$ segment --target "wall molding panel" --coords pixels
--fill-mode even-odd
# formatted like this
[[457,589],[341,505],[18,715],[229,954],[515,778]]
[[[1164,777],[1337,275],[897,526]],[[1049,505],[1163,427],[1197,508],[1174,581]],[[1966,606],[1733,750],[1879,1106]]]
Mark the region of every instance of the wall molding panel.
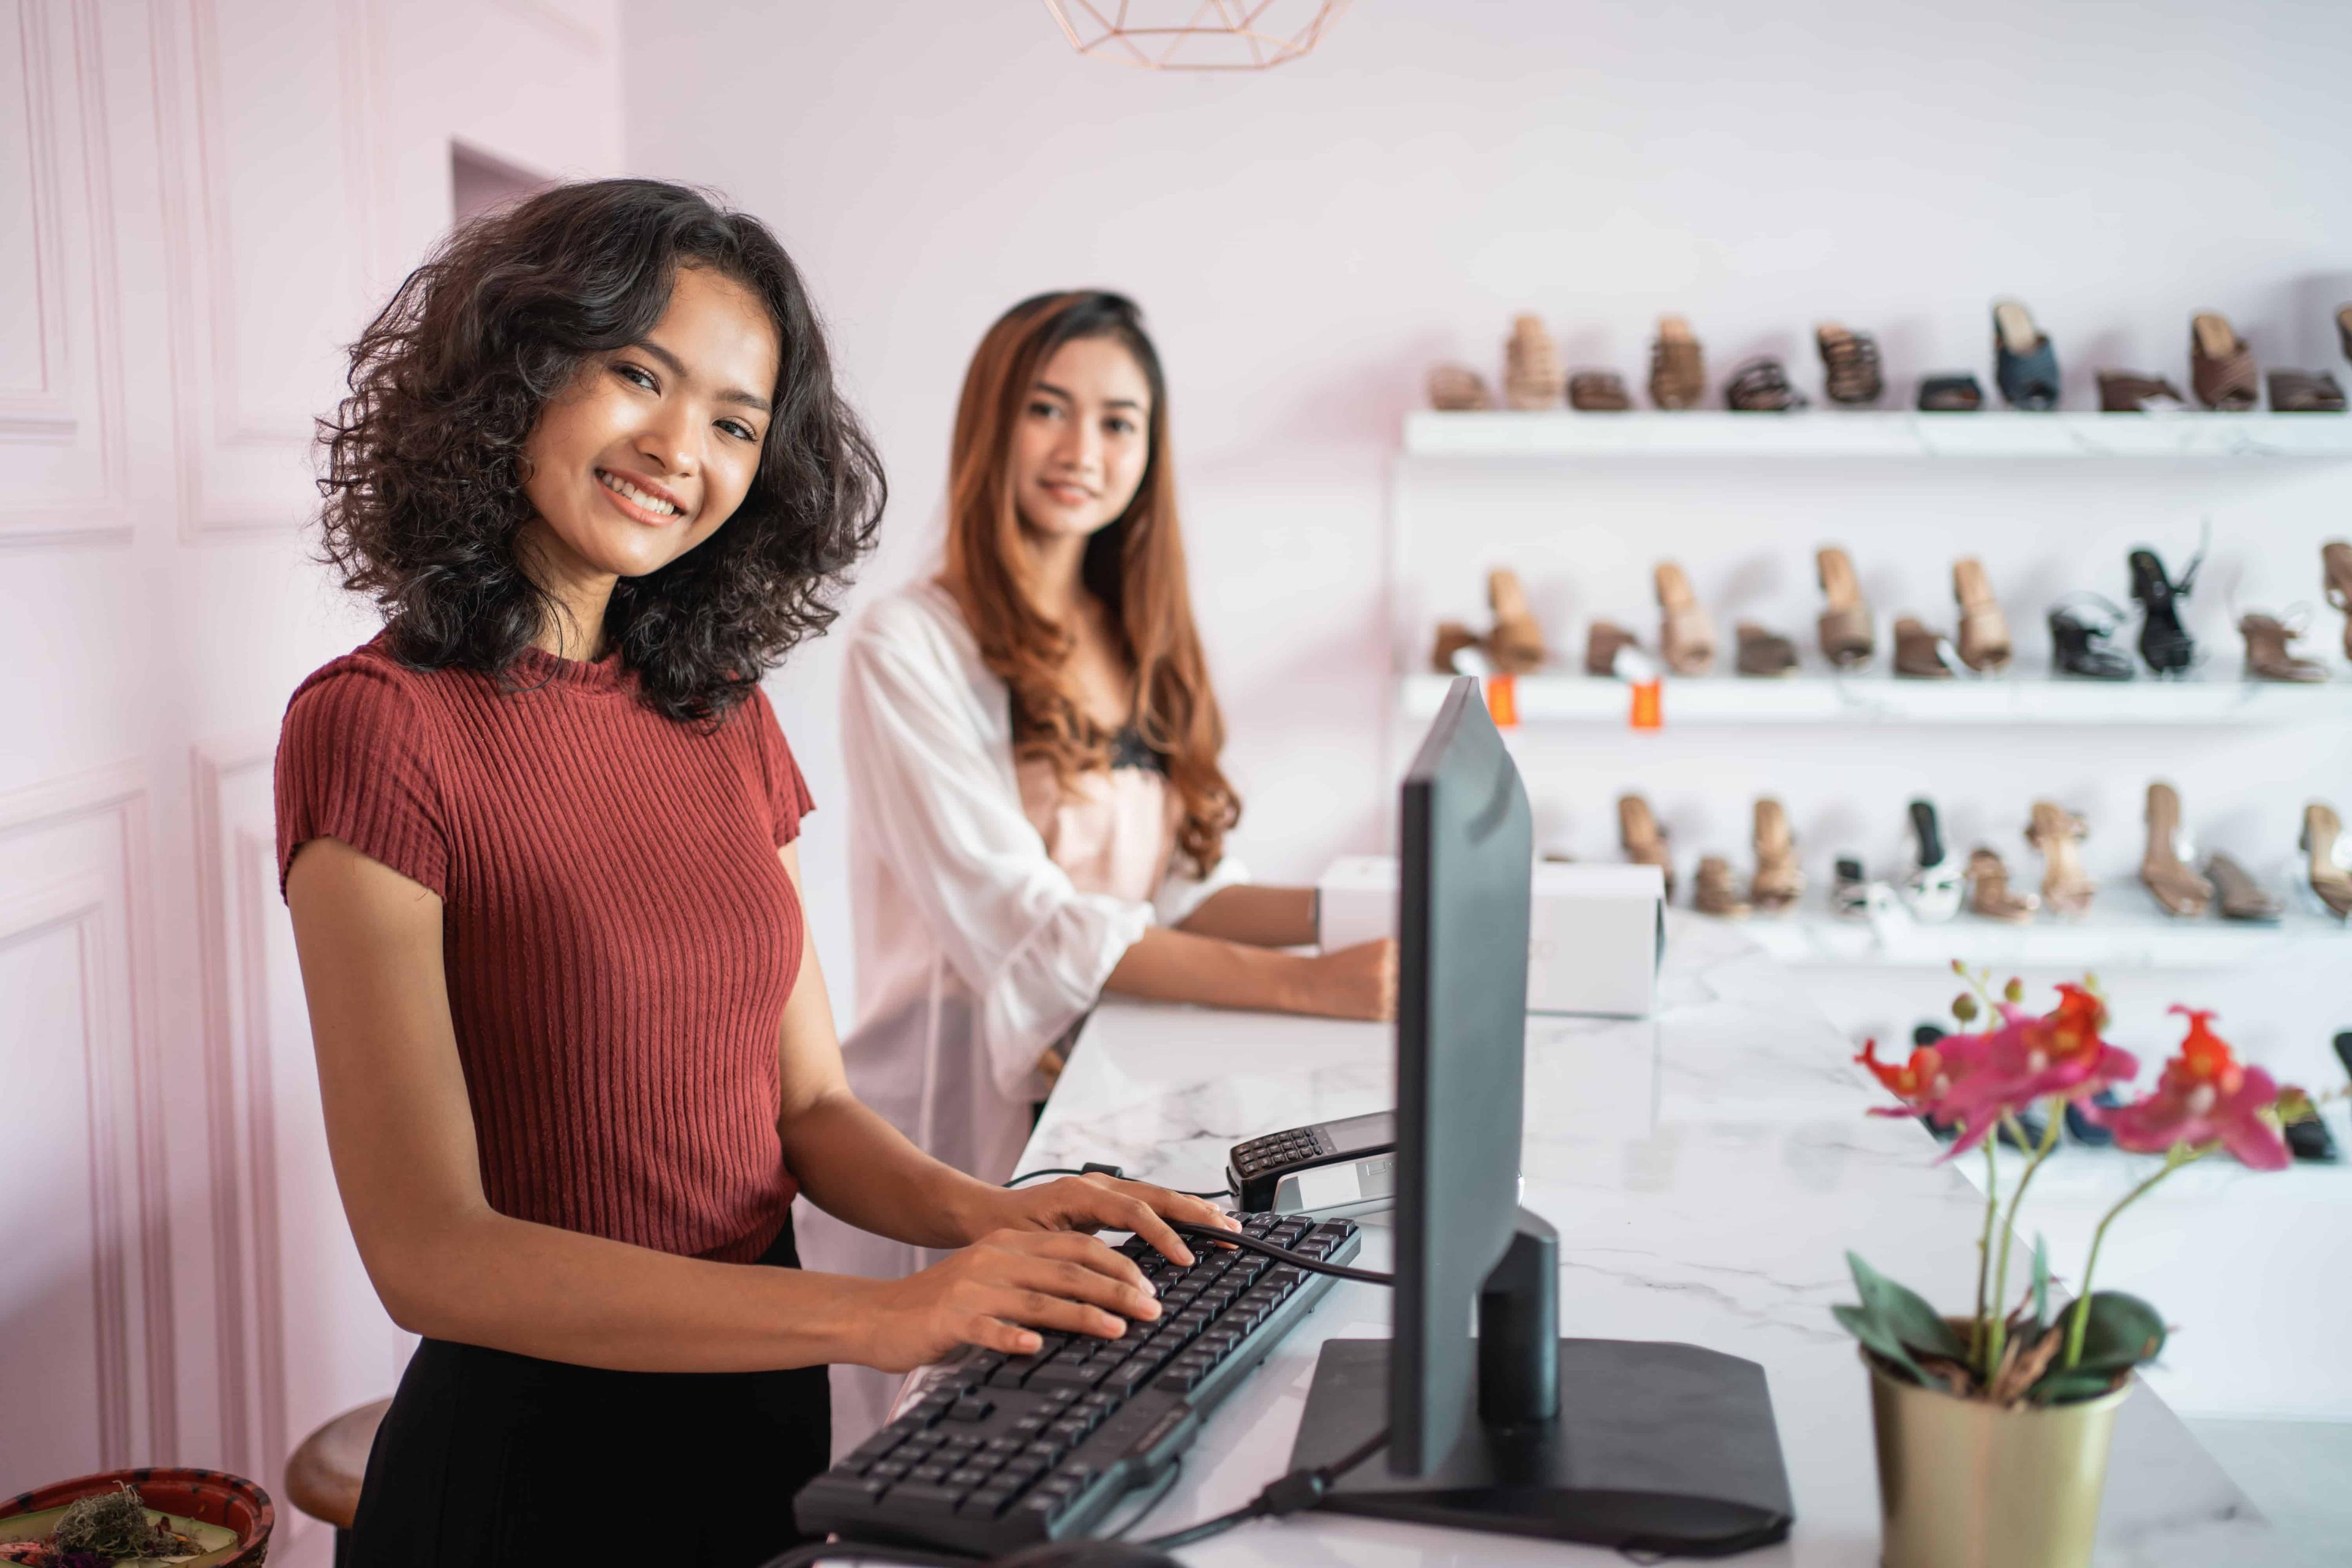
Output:
[[128,466],[114,230],[114,197],[97,0],[17,0],[14,36],[0,37],[0,48],[14,49],[25,90],[22,116],[0,121],[0,159],[11,156],[7,142],[18,135],[30,209],[20,217],[33,275],[0,280],[31,300],[33,322],[30,363],[0,381],[0,547],[122,542],[130,534]]

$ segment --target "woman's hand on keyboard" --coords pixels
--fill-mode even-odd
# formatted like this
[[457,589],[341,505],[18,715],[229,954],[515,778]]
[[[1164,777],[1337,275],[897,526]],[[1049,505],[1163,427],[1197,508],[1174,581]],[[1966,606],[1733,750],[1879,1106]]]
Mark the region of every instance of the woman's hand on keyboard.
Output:
[[1041,1348],[1040,1330],[1118,1338],[1131,1319],[1154,1320],[1160,1314],[1156,1294],[1134,1262],[1095,1238],[1064,1228],[1004,1228],[991,1233],[933,1266],[903,1279],[878,1284],[861,1363],[898,1373],[939,1360],[966,1343],[1019,1355]]
[[1239,1224],[1209,1202],[1154,1185],[1095,1173],[1004,1191],[990,1215],[992,1225],[1017,1229],[1077,1231],[1114,1230],[1133,1233],[1174,1262],[1190,1265],[1193,1256],[1183,1239],[1165,1223],[1163,1216],[1235,1229]]

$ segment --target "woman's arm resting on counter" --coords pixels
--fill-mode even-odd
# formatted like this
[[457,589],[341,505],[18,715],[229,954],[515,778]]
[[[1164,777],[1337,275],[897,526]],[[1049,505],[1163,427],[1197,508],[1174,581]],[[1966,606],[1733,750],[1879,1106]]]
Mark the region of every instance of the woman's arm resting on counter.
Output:
[[[455,1041],[443,971],[442,902],[432,891],[333,838],[319,838],[299,850],[287,883],[310,1009],[331,1155],[347,1215],[369,1276],[394,1321],[416,1333],[580,1364],[624,1370],[727,1372],[852,1361],[897,1369],[918,1364],[965,1342],[1018,1350],[1030,1341],[1025,1324],[1101,1333],[1116,1331],[1104,1308],[1147,1318],[1157,1311],[1134,1265],[1087,1236],[1009,1227],[906,1280],[879,1281],[688,1258],[506,1216],[490,1208],[480,1185],[475,1129]],[[1101,1191],[1099,1198],[1061,1206],[1128,1211],[1129,1193]]]
[[[1396,962],[1394,942],[1386,939],[1323,953],[1302,955],[1197,933],[1187,928],[1153,927],[1124,953],[1108,979],[1107,989],[1146,999],[1202,1004],[1240,1009],[1286,1012],[1367,1020],[1384,1020],[1395,1015]],[[1218,894],[1203,910],[1238,890],[1233,888]]]
[[1247,945],[1273,948],[1313,945],[1318,940],[1315,889],[1240,884],[1218,889],[1178,924],[1177,929],[1194,934]]

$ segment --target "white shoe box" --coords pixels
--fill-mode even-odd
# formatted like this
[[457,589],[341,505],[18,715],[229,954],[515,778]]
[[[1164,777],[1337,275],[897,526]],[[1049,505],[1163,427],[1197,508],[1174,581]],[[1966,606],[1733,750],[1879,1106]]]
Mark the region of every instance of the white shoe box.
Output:
[[[1664,943],[1664,885],[1660,868],[1647,865],[1542,863],[1535,865],[1532,880],[1528,1004],[1529,1013],[1644,1017],[1655,1009],[1657,972]],[[1399,869],[1392,857],[1350,857],[1332,862],[1318,884],[1320,943],[1326,950],[1395,935]]]

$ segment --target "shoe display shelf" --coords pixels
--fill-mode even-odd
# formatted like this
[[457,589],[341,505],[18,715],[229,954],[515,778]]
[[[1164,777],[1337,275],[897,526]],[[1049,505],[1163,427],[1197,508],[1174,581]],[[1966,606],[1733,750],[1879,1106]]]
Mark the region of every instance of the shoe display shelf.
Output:
[[[1831,723],[1937,725],[2044,724],[2067,726],[2260,725],[2352,721],[2352,678],[2304,684],[2226,679],[2106,682],[2062,678],[2015,676],[1943,681],[1895,678],[1883,672],[1848,675],[1664,678],[1660,695],[1660,726]],[[1633,718],[1633,688],[1614,679],[1566,674],[1517,677],[1513,682],[1513,704],[1518,724],[1629,724]],[[1403,677],[1402,700],[1405,717],[1423,721],[1436,713],[1452,677],[1430,674]]]
[[1827,409],[1779,415],[1689,411],[1602,413],[1501,411],[1464,412],[1414,411],[1405,416],[1403,452],[1417,458],[1598,458],[1614,455],[1838,458],[2276,458],[2352,460],[2352,415],[2248,414],[2110,415],[2092,412],[1937,414]]
[[2015,926],[1967,915],[1935,923],[1917,921],[1899,907],[1860,920],[1839,918],[1814,900],[1784,915],[1759,915],[1724,923],[1735,925],[1776,960],[1790,966],[1948,969],[1954,961],[1997,969],[2049,968],[2101,972],[2134,969],[2225,969],[2287,959],[2318,962],[2352,971],[2352,931],[2343,922],[2295,906],[2275,925],[2171,917],[2155,907],[2137,886],[2108,888],[2086,915],[2075,920],[2042,919]]

